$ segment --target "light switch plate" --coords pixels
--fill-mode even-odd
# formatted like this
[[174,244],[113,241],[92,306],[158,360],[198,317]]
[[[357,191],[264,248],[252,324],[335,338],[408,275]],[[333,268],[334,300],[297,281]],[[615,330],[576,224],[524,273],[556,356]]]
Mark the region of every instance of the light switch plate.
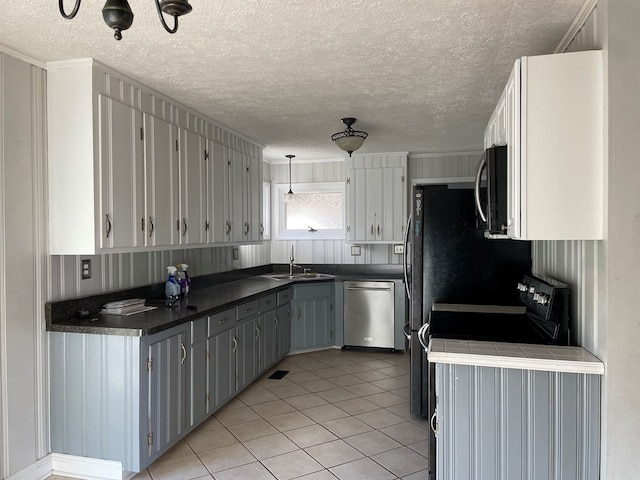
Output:
[[361,248],[358,244],[358,246],[351,246],[351,255],[354,256],[360,256],[361,254]]
[[398,245],[394,245],[394,253],[397,254],[403,254],[404,252],[404,245],[400,244]]

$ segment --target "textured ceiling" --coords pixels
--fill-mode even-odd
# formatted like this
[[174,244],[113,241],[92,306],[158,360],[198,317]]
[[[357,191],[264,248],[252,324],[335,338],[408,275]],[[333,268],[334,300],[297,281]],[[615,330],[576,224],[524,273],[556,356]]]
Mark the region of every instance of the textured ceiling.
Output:
[[[277,160],[290,152],[302,160],[341,158],[341,153],[331,141],[329,135],[343,129],[340,119],[348,115],[359,118],[354,127],[370,133],[360,152],[450,152],[482,149],[482,133],[516,57],[554,52],[585,0],[192,0],[193,13],[181,18],[178,34],[170,35],[162,29],[152,0],[129,0],[135,15],[133,25],[118,43],[102,19],[103,0],[84,0],[75,20],[62,19],[55,0],[20,0],[2,9],[0,44],[41,61],[92,57],[166,94],[266,146],[265,158]],[[73,0],[65,0],[67,12],[71,10]]]

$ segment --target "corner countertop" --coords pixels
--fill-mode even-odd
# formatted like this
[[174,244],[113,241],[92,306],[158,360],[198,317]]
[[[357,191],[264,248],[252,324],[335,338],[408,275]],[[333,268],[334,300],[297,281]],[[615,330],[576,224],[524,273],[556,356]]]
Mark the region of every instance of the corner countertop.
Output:
[[428,358],[430,362],[446,364],[452,364],[533,370],[583,374],[593,374],[600,375],[604,374],[604,363],[582,347],[494,342],[464,340],[441,338],[432,338],[429,343]]
[[47,331],[129,336],[142,336],[151,335],[195,319],[222,311],[264,295],[289,288],[292,284],[316,282],[334,282],[334,277],[328,275],[317,278],[272,279],[265,274],[191,291],[190,295],[180,300],[175,308],[167,308],[164,300],[149,300],[145,304],[158,307],[156,309],[129,316],[115,315],[92,314],[85,318],[73,317],[47,322]]

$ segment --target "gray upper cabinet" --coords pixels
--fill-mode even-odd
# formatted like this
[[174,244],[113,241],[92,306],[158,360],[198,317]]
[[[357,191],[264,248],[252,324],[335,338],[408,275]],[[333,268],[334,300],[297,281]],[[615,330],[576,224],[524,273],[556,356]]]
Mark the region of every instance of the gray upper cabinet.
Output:
[[259,242],[262,222],[262,147],[227,130],[201,115],[91,59],[51,62],[47,66],[48,170],[50,254],[94,254],[177,248],[186,245],[195,247],[230,242],[238,244]]

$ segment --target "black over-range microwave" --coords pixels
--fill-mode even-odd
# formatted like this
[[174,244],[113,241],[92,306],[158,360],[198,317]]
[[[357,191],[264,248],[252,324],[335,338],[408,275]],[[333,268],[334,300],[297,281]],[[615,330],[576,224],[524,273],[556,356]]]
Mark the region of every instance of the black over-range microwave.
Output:
[[[484,155],[479,164],[476,175],[475,192],[476,208],[482,227],[485,231],[485,236],[489,238],[506,238],[507,230],[507,146],[493,146],[486,149]],[[486,184],[483,180],[483,174],[486,170]]]

